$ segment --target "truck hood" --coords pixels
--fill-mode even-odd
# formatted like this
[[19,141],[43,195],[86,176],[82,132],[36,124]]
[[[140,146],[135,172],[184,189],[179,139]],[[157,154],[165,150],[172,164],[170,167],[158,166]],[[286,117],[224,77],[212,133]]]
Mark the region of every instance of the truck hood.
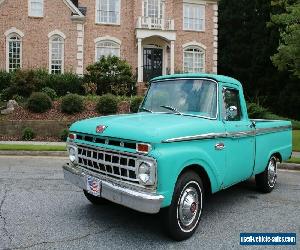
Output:
[[[196,135],[214,132],[219,132],[220,127],[215,120],[210,120],[202,118],[185,116],[166,113],[146,113],[142,112],[142,113],[122,115],[117,115],[97,117],[76,122],[70,127],[70,131],[77,132],[106,137],[120,138],[130,140],[152,143],[159,143],[164,140],[173,138]],[[106,128],[102,134],[96,133],[96,127],[103,124]]]

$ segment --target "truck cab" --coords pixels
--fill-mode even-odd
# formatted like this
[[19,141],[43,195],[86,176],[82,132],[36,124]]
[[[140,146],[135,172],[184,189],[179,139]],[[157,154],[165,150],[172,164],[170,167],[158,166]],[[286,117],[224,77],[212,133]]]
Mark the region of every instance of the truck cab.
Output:
[[198,227],[206,195],[214,193],[255,176],[258,188],[263,192],[270,192],[274,189],[277,178],[277,164],[291,156],[292,148],[292,136],[290,121],[249,120],[241,82],[230,77],[208,74],[178,74],[158,77],[152,80],[138,113],[97,117],[77,122],[71,126],[68,140],[69,162],[63,166],[65,179],[83,189],[85,195],[93,204],[100,204],[108,200],[145,213],[161,213],[166,231],[174,240],[184,240],[191,236]]

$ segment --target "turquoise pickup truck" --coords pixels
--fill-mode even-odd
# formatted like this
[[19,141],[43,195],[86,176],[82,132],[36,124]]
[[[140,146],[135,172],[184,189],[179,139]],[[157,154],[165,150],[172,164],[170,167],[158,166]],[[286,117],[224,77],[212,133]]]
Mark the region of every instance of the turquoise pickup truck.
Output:
[[291,157],[292,149],[292,127],[289,121],[252,120],[248,118],[242,87],[239,81],[226,76],[207,74],[177,74],[159,77],[152,80],[145,98],[136,114],[102,116],[76,122],[71,126],[67,145],[70,161],[63,166],[65,180],[69,181],[82,189],[88,200],[94,204],[100,204],[108,200],[145,213],[161,213],[163,223],[170,237],[176,240],[185,240],[194,233],[199,223],[205,203],[204,197],[255,176],[256,183],[260,191],[267,193],[272,191],[276,185],[278,163]]

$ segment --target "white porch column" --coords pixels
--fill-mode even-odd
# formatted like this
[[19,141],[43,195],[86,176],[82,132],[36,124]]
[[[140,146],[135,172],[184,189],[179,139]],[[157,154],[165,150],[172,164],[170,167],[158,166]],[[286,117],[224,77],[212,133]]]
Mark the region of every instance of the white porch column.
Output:
[[143,70],[142,65],[143,67],[142,62],[142,39],[140,38],[138,38],[138,82],[143,82]]
[[171,41],[170,56],[170,74],[174,74],[175,57],[175,42],[173,41]]

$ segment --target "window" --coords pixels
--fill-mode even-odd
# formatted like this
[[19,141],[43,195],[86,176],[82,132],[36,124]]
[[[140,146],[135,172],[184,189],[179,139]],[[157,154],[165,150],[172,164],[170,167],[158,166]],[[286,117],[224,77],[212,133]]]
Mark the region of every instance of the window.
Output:
[[43,17],[43,10],[44,0],[29,0],[28,4],[29,16],[34,17]]
[[22,67],[22,41],[21,36],[15,33],[13,33],[7,36],[7,70],[10,72]]
[[101,57],[105,56],[115,56],[119,57],[120,55],[120,44],[114,41],[108,40],[104,40],[96,42],[96,61],[98,61]]
[[224,101],[223,110],[223,118],[227,121],[240,121],[242,116],[241,112],[240,99],[238,90],[229,88],[224,88],[223,91],[223,103]]
[[163,2],[160,0],[144,0],[144,15],[145,17],[158,18],[162,18],[163,6]]
[[205,30],[205,7],[204,5],[190,4],[184,4],[184,21],[183,19],[184,25],[183,24],[184,30],[188,30],[203,31]]
[[204,72],[205,70],[205,51],[201,48],[197,46],[190,46],[184,49],[184,72],[189,73],[195,73]]
[[49,73],[56,74],[60,74],[64,72],[64,39],[62,36],[58,35],[54,35],[50,37],[49,46],[49,55],[50,53],[49,60]]
[[151,84],[144,102],[142,107],[149,110],[153,112],[173,112],[168,109],[162,106],[167,106],[172,107],[178,111],[185,114],[189,115],[197,115],[203,117],[216,119],[217,115],[217,83],[210,80],[200,79],[174,79],[172,80],[165,80],[154,82]]
[[115,24],[119,24],[120,22],[120,1],[122,0],[97,0],[96,3],[96,23]]

